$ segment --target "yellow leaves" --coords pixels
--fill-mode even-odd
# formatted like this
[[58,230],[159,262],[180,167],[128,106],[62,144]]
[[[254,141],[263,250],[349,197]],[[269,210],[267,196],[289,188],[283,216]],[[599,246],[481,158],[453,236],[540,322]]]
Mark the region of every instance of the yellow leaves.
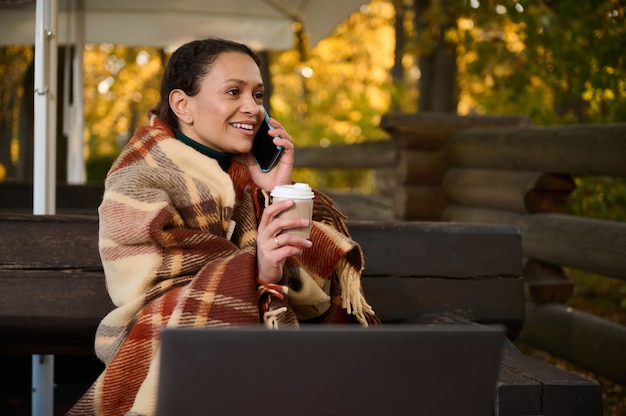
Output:
[[85,103],[86,125],[89,130],[90,146],[91,154],[97,157],[118,154],[120,138],[129,137],[139,124],[146,124],[145,114],[158,102],[159,96],[158,89],[162,67],[159,50],[149,48],[132,48],[108,44],[86,45],[84,56],[85,68]]
[[[516,28],[511,29],[513,30],[508,30],[504,32],[504,38],[507,50],[513,53],[520,53],[525,50],[525,45],[523,41],[520,36],[520,31]],[[518,26],[517,24],[513,26]]]
[[472,19],[462,17],[457,20],[457,25],[459,30],[462,31],[471,31],[475,26],[475,25]]
[[377,110],[381,112],[386,112],[390,105],[391,97],[389,91],[385,89],[377,88],[374,86],[368,86],[366,89],[366,94],[367,100],[369,104],[372,108]]

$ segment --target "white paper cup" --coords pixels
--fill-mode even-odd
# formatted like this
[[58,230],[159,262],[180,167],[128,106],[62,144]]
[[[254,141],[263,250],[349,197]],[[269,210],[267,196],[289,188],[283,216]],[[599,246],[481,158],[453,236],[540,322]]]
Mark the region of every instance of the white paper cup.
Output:
[[292,200],[296,203],[291,208],[280,213],[278,217],[295,217],[309,220],[309,225],[306,227],[286,229],[282,232],[298,235],[304,238],[309,238],[310,234],[312,217],[314,193],[307,183],[296,183],[292,185],[283,185],[275,187],[271,192],[273,203],[285,200]]

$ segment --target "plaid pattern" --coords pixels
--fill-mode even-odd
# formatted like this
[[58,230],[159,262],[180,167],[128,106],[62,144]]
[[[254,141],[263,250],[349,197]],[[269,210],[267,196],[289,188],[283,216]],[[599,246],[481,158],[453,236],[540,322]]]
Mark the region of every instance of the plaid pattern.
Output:
[[[106,365],[106,369],[68,414],[73,415],[149,415],[155,413],[160,331],[165,327],[223,327],[262,324],[276,328],[299,324],[289,303],[289,289],[284,285],[257,285],[256,254],[257,224],[269,197],[251,181],[247,167],[235,160],[228,172],[223,172],[215,160],[205,156],[174,138],[172,132],[157,118],[152,116],[150,125],[139,129],[113,165],[107,177],[103,201],[100,207],[100,252],[106,276],[107,288],[116,308],[103,319],[97,331],[95,343],[96,354]],[[318,192],[314,204],[314,220],[311,237],[314,244],[292,267],[300,268],[321,287],[330,279],[331,307],[312,321],[324,323],[359,322],[363,325],[380,323],[363,297],[360,285],[360,273],[364,265],[360,247],[350,239],[341,214],[332,207],[332,201]]]

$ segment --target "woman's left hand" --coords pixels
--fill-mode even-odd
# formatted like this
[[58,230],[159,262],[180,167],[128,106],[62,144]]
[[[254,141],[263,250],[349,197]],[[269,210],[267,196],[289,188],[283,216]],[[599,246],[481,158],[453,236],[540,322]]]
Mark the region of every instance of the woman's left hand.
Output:
[[292,180],[292,173],[294,162],[294,146],[291,138],[282,125],[274,119],[270,117],[269,123],[275,129],[271,130],[271,135],[275,137],[274,144],[284,148],[277,163],[270,171],[265,173],[260,170],[250,152],[246,154],[246,158],[251,174],[253,180],[257,186],[269,192],[276,186],[281,185],[290,184]]

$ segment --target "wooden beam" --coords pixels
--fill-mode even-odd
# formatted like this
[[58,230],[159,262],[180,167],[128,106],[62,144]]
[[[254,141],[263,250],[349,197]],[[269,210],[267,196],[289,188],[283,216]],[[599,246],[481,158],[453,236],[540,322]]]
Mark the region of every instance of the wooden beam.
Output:
[[568,175],[529,171],[474,169],[455,168],[448,170],[442,180],[442,185],[449,200],[454,203],[461,205],[482,207],[509,210],[520,212],[561,212],[568,197],[575,188],[574,180]]
[[494,209],[462,207],[450,205],[446,208],[443,215],[443,220],[475,223],[509,225],[519,228],[522,238],[522,249],[525,257],[544,261],[548,263],[585,270],[612,277],[626,279],[626,222],[607,221],[560,214],[520,214]]
[[494,403],[494,416],[527,415],[556,415],[579,416],[602,415],[602,397],[600,384],[577,374],[565,371],[538,359],[523,354],[510,343],[505,343],[501,359]]
[[416,220],[421,220],[428,221],[439,220],[443,211],[447,204],[447,200],[442,188],[438,185],[405,185],[396,187],[393,197],[394,217],[397,219],[409,221]]
[[98,324],[113,307],[106,290],[103,272],[90,272],[79,270],[10,270],[2,269],[0,273],[0,325],[1,331],[0,354],[24,353],[49,354],[93,354],[94,335]]
[[520,336],[521,340],[537,347],[543,349],[593,372],[604,376],[620,384],[626,384],[626,327],[617,323],[580,311],[568,307],[564,305],[550,304],[539,305],[528,303],[526,307],[526,323]]
[[447,147],[448,157],[451,164],[461,167],[467,167],[497,169],[511,169],[566,173],[574,176],[595,175],[626,176],[626,123],[617,124],[546,127],[479,129],[460,131],[450,137]]
[[353,239],[361,245],[366,260],[365,273],[370,276],[385,275],[424,277],[470,278],[481,276],[520,278],[522,270],[520,238],[519,231],[514,227],[476,224],[430,222],[348,222],[348,227]]
[[397,166],[397,180],[398,184],[416,185],[423,184],[439,185],[444,174],[448,168],[448,164],[443,151],[439,150],[407,149],[399,152]]
[[523,276],[527,299],[538,304],[549,303],[556,303],[565,304],[572,296],[574,292],[574,284],[566,275],[562,267],[535,260],[528,260],[524,266],[523,272]]
[[390,133],[400,148],[441,149],[450,135],[461,130],[479,128],[517,126],[530,126],[531,122],[528,117],[516,116],[494,116],[478,115],[460,116],[452,113],[434,112],[420,112],[416,113],[389,113],[384,115],[379,126]]
[[522,278],[500,277],[496,276],[476,278],[421,278],[365,275],[362,282],[366,298],[383,323],[392,324],[422,323],[432,315],[444,316],[451,313],[466,320],[486,324],[496,324],[504,326],[510,339],[516,338],[524,323],[524,292]]
[[37,269],[64,270],[68,268],[76,269],[103,270],[100,262],[97,237],[98,233],[98,216],[62,215],[49,216],[39,215],[8,215],[0,215],[0,228],[2,235],[0,242],[0,269]]
[[294,167],[300,167],[324,169],[378,168],[390,167],[395,165],[396,151],[394,143],[389,140],[363,142],[353,145],[337,144],[325,148],[319,147],[314,147],[296,148]]

